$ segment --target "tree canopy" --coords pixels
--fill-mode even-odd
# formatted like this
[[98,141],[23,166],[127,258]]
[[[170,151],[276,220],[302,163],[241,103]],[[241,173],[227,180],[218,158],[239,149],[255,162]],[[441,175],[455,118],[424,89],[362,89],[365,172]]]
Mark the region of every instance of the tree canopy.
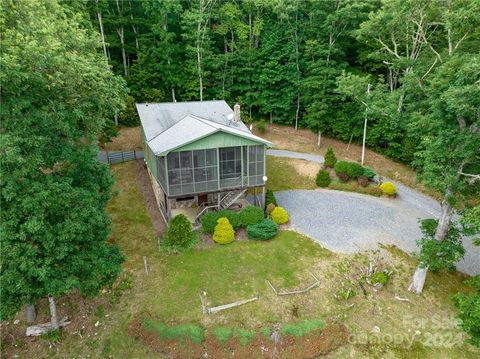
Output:
[[99,50],[100,42],[85,14],[74,7],[62,6],[56,1],[11,1],[1,2],[0,21],[2,29],[2,44],[0,80],[2,84],[1,129],[2,134],[1,153],[2,181],[1,186],[2,222],[1,251],[1,318],[10,317],[25,304],[32,304],[46,295],[59,296],[77,287],[83,295],[92,295],[113,282],[120,271],[123,258],[119,248],[107,242],[110,230],[110,218],[105,211],[106,204],[111,197],[113,180],[106,166],[99,163],[97,141],[107,120],[112,121],[112,114],[122,108],[126,92],[124,81],[109,70]]

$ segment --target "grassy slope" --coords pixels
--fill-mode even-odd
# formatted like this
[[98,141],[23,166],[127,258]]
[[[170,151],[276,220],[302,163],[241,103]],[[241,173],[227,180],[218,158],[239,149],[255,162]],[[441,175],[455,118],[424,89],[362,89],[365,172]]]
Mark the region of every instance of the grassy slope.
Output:
[[[348,344],[330,357],[370,357],[475,358],[480,353],[462,342],[459,346],[448,349],[424,346],[426,333],[463,335],[456,329],[440,330],[432,325],[431,317],[436,315],[443,320],[456,314],[450,298],[454,292],[469,290],[462,282],[463,277],[453,273],[439,275],[429,274],[424,295],[417,297],[405,291],[416,261],[401,252],[393,250],[384,251],[385,261],[396,270],[393,280],[385,289],[377,293],[370,290],[367,299],[359,294],[347,303],[334,299],[339,285],[350,277],[358,280],[369,261],[378,254],[346,256],[332,254],[309,239],[294,232],[285,231],[269,242],[244,241],[173,256],[158,253],[153,229],[135,180],[135,164],[131,162],[111,167],[117,178],[118,195],[108,206],[113,218],[112,240],[121,246],[128,258],[125,267],[133,275],[133,288],[125,292],[117,305],[101,310],[95,307],[90,311],[68,311],[69,305],[61,306],[60,315],[68,315],[75,322],[86,316],[82,337],[77,334],[67,333],[60,342],[50,348],[47,342],[38,339],[39,345],[26,344],[35,351],[20,352],[22,357],[86,357],[147,358],[159,357],[128,334],[128,327],[134,317],[148,315],[169,324],[184,323],[197,323],[206,327],[218,326],[256,328],[280,322],[293,322],[314,319],[335,318],[347,324],[353,334],[364,334],[371,339],[373,326],[381,327],[381,333],[410,335],[418,328],[409,321],[406,326],[404,319],[409,315],[427,322],[411,349],[399,346],[377,344]],[[261,299],[257,302],[209,316],[201,315],[198,293],[204,289],[212,305],[249,297],[259,291]],[[276,297],[265,282],[266,278],[279,288],[304,287],[311,283],[310,270],[320,277],[320,287],[304,295],[285,297]],[[150,273],[144,275],[142,258],[145,254],[148,258]],[[411,298],[412,304],[394,300],[395,295]],[[95,327],[97,319],[101,325]],[[298,310],[298,318],[293,315]]]

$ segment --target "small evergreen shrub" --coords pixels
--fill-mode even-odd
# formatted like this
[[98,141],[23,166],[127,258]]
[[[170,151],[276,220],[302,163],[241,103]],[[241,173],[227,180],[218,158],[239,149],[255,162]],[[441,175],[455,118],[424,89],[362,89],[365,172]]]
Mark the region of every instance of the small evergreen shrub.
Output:
[[301,337],[315,330],[322,329],[324,328],[324,322],[319,319],[314,319],[310,320],[307,320],[303,322],[296,324],[286,324],[281,327],[280,333],[285,336],[289,334],[297,337]]
[[247,226],[253,224],[255,224],[261,222],[264,218],[264,213],[262,209],[258,207],[254,206],[251,205],[246,207],[241,210],[239,215],[240,217],[240,221],[243,226]]
[[234,241],[235,232],[232,225],[231,225],[229,221],[226,217],[222,217],[218,219],[217,224],[214,231],[213,238],[214,241],[220,244],[226,244],[230,243]]
[[349,178],[353,178],[355,179],[360,176],[363,175],[364,169],[360,164],[354,162],[340,161],[335,164],[334,169],[339,179],[341,174],[346,174]]
[[317,186],[322,187],[328,187],[331,182],[331,180],[329,172],[321,169],[317,174],[316,178],[316,182]]
[[266,194],[266,203],[267,205],[272,203],[273,204],[276,206],[278,205],[276,199],[276,198],[273,191],[269,189],[267,189]]
[[266,207],[266,211],[265,211],[267,215],[270,215],[271,213],[275,208],[276,207],[273,203],[269,203]]
[[208,212],[201,217],[200,220],[203,232],[208,233],[213,233],[216,225],[219,218],[223,217],[227,218],[234,229],[237,229],[241,223],[240,218],[238,213],[230,210],[222,210],[218,211],[214,211]]
[[271,216],[271,218],[278,224],[283,224],[288,222],[289,218],[287,211],[283,208],[281,207],[277,207],[272,211]]
[[397,192],[397,190],[394,184],[390,182],[383,182],[379,187],[383,193],[389,196],[395,196]]
[[264,133],[265,133],[267,129],[266,122],[262,120],[257,123],[255,127],[256,127],[259,132],[263,134]]
[[372,180],[376,175],[376,174],[372,169],[368,167],[364,167],[363,169],[363,173],[362,175],[366,177],[370,180]]
[[369,183],[369,179],[365,176],[361,175],[363,176],[359,176],[357,179],[358,184],[363,187],[367,187]]
[[334,166],[337,162],[337,160],[333,150],[331,147],[329,147],[326,152],[324,156],[324,166],[328,168],[333,168]]
[[258,240],[267,240],[273,238],[277,234],[278,230],[278,226],[273,220],[269,219],[265,219],[258,224],[252,224],[247,226],[247,234],[249,239]]
[[169,223],[168,228],[163,240],[160,244],[160,249],[170,252],[181,252],[190,248],[195,244],[196,240],[196,234],[193,232],[192,225],[186,216],[182,214],[179,214],[171,219]]

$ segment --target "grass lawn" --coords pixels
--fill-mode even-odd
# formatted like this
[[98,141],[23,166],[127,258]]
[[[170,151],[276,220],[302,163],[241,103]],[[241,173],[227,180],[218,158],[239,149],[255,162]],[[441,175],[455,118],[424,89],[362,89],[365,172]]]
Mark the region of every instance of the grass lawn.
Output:
[[310,163],[303,160],[280,157],[266,156],[266,172],[268,177],[267,188],[276,191],[294,189],[313,189],[317,188],[315,181],[315,177],[320,167],[320,165]]
[[[55,342],[45,338],[21,340],[26,325],[23,321],[19,324],[2,327],[2,337],[9,342],[1,346],[5,357],[28,357],[159,358],[158,354],[130,334],[130,326],[135,319],[152,318],[158,323],[179,328],[202,328],[222,334],[232,328],[248,333],[280,323],[284,324],[333,320],[346,324],[354,340],[331,353],[328,357],[398,358],[479,358],[480,351],[464,343],[464,334],[452,324],[456,311],[450,297],[457,291],[470,291],[463,283],[464,277],[456,273],[428,274],[424,295],[416,296],[405,290],[417,262],[403,252],[390,248],[368,253],[347,256],[331,253],[308,238],[291,231],[282,231],[269,242],[242,240],[223,246],[218,245],[177,255],[169,255],[158,252],[156,238],[135,179],[135,162],[113,165],[112,169],[117,179],[118,196],[107,207],[113,218],[113,229],[111,240],[119,245],[128,257],[124,267],[132,285],[126,285],[125,275],[116,289],[106,291],[94,299],[82,298],[75,294],[62,298],[59,302],[59,316],[68,315],[72,322],[62,333],[60,340]],[[376,292],[366,284],[367,297],[357,285],[370,261],[380,268],[387,267],[395,272],[385,288]],[[212,306],[261,294],[258,301],[211,315],[202,315],[199,292],[207,291],[207,298]],[[276,296],[264,280],[269,279],[278,289],[303,288],[313,283],[309,271],[320,278],[320,286],[305,294],[282,297]],[[336,297],[340,290],[351,285],[357,295],[347,301]],[[39,324],[48,320],[48,304],[43,301],[39,307]],[[148,257],[149,275],[143,272],[143,255]],[[388,342],[395,334],[403,341],[394,344]],[[410,302],[398,301],[395,296],[407,298]],[[14,345],[9,334],[16,338]],[[442,346],[451,343],[451,348]]]

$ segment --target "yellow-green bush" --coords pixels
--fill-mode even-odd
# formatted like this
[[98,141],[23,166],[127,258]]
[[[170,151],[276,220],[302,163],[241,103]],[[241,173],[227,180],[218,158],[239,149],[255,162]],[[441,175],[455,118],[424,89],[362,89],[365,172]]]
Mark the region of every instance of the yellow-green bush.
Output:
[[213,239],[216,242],[220,244],[226,244],[230,243],[234,241],[235,232],[232,226],[226,217],[222,217],[218,219],[218,220],[214,230]]
[[270,215],[274,221],[278,224],[283,224],[288,222],[289,218],[287,211],[284,208],[280,207],[275,207],[275,208],[271,213]]
[[390,182],[385,182],[380,185],[380,187],[381,191],[385,194],[389,196],[395,196],[397,191],[397,190],[394,184]]

